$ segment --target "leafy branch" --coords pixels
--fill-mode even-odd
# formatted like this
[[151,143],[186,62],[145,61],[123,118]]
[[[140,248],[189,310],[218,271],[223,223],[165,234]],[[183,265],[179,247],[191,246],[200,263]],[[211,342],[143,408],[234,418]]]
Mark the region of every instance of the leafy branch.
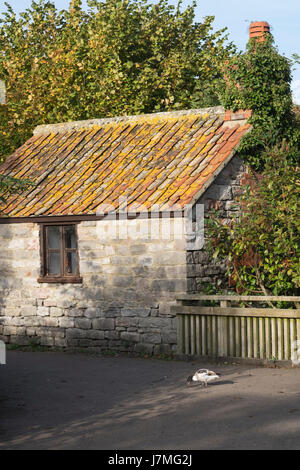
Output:
[[5,175],[0,175],[0,201],[5,202],[7,198],[10,194],[21,193],[28,189],[32,186],[35,184],[31,181],[26,179],[24,180],[20,180],[20,179]]

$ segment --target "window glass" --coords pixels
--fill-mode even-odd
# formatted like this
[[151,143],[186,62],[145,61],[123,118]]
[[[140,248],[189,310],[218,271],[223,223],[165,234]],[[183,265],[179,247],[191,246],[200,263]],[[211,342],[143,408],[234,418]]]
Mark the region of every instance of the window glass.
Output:
[[60,227],[58,226],[48,226],[48,248],[51,249],[60,249]]
[[76,272],[76,253],[74,252],[67,252],[66,255],[66,274],[75,274]]
[[67,226],[64,228],[65,232],[65,248],[76,248],[75,231],[75,226]]
[[60,253],[51,253],[50,251],[49,256],[49,269],[48,271],[49,275],[59,275],[60,273],[61,265],[60,260],[61,262]]

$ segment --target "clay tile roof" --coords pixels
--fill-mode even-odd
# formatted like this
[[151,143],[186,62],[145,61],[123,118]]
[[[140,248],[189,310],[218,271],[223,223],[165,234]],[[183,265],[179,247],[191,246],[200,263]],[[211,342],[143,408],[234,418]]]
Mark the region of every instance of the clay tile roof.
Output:
[[30,139],[0,166],[0,174],[10,175],[21,179],[29,179],[36,184],[20,195],[12,195],[0,207],[0,217],[21,217],[98,214],[122,209],[126,197],[128,210],[140,212],[151,209],[168,210],[175,207],[181,209],[187,204],[194,203],[236,152],[241,138],[250,129],[246,119],[250,112],[225,113],[222,107],[162,113],[127,117],[104,119],[40,126],[35,129],[33,137]]

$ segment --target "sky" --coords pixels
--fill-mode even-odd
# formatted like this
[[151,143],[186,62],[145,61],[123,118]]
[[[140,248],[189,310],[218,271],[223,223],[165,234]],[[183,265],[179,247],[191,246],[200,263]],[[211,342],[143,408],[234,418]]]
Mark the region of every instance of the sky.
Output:
[[[224,27],[228,28],[229,40],[236,44],[239,49],[243,51],[248,40],[248,27],[252,21],[267,21],[271,26],[271,31],[275,39],[276,44],[280,53],[288,57],[295,53],[300,54],[300,4],[299,0],[201,0],[197,0],[196,21],[201,22],[205,16],[215,16],[214,26],[216,30]],[[296,65],[293,73],[292,89],[295,103],[300,104],[300,65]],[[7,0],[17,14],[30,6],[32,0]],[[67,8],[70,0],[53,0],[58,9]],[[0,0],[0,14],[6,9],[3,0]],[[187,0],[183,0],[183,8],[192,2]],[[177,0],[169,0],[170,3],[177,4]],[[83,6],[87,1],[83,0]]]

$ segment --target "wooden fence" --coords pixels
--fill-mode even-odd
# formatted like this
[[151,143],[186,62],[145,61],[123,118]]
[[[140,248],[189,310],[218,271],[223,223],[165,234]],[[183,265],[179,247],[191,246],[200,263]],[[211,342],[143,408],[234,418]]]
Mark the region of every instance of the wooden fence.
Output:
[[[297,340],[300,348],[300,297],[250,296],[213,295],[204,295],[190,294],[177,298],[177,305],[172,307],[172,313],[176,313],[178,320],[178,336],[177,340],[178,354],[188,355],[233,358],[245,358],[293,361],[297,360]],[[281,301],[293,303],[296,308],[253,307],[249,302],[267,302],[269,305]],[[220,306],[203,306],[203,302],[207,302],[220,303]],[[241,303],[249,306],[233,306]]]

